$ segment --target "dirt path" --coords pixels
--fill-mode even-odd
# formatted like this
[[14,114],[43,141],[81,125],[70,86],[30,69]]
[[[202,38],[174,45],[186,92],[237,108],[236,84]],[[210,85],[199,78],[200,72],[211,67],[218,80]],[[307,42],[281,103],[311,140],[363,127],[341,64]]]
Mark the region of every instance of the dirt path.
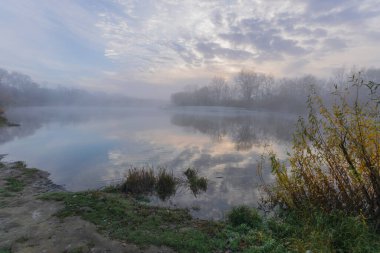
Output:
[[42,171],[31,169],[27,169],[23,163],[18,162],[16,163],[0,163],[0,252],[26,252],[30,253],[35,252],[46,252],[50,253],[61,252],[73,253],[86,252],[139,252],[143,253],[154,252],[174,252],[168,248],[151,246],[150,248],[141,249],[134,245],[127,244],[109,239],[98,233],[96,227],[92,224],[77,217],[71,217],[61,220],[53,215],[63,206],[60,203],[40,200],[36,197],[41,193],[55,191],[63,191],[64,189],[52,183],[48,178],[48,173]]

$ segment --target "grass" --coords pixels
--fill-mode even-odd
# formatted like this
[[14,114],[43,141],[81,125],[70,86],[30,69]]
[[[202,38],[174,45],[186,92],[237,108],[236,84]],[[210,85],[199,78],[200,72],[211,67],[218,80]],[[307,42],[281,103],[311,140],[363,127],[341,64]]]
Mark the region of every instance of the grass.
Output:
[[143,246],[147,245],[168,246],[179,252],[270,252],[274,253],[287,252],[305,252],[309,249],[313,252],[380,252],[380,236],[373,232],[363,219],[345,216],[340,213],[328,214],[314,210],[310,210],[306,213],[283,211],[271,218],[260,216],[256,210],[248,207],[235,207],[227,216],[226,221],[217,222],[192,219],[187,210],[162,208],[149,206],[119,193],[109,193],[101,191],[88,191],[90,192],[72,193],[63,192],[57,193],[50,193],[42,195],[41,199],[60,201],[64,202],[65,207],[55,215],[63,219],[69,216],[78,216],[97,225],[101,233],[122,241]]
[[177,183],[178,185],[178,180],[174,177],[173,173],[168,173],[165,169],[161,169],[158,174],[157,179],[156,187],[156,191],[161,200],[165,200],[176,193]]
[[141,168],[139,169],[135,168],[128,171],[125,182],[120,186],[111,186],[107,187],[106,192],[115,192],[120,191],[120,187],[122,192],[129,193],[137,197],[144,195],[156,193],[160,199],[165,200],[176,193],[177,185],[179,181],[173,174],[174,173],[169,173],[166,169],[160,168],[156,176],[153,168]]
[[25,187],[28,183],[28,181],[33,181],[33,175],[38,172],[38,169],[32,168],[27,168],[25,162],[18,162],[12,163],[7,165],[1,162],[5,155],[0,155],[0,169],[5,168],[9,168],[17,170],[19,172],[17,176],[10,177],[1,179],[5,181],[4,187],[0,187],[0,208],[8,207],[9,203],[9,198],[15,196],[15,193],[18,193],[24,190]]
[[82,247],[79,247],[71,249],[66,250],[64,253],[82,253],[86,252],[86,248],[84,246],[80,246]]
[[139,169],[135,168],[130,170],[129,170],[125,181],[122,187],[124,192],[135,194],[142,194],[151,193],[155,190],[156,179],[153,168],[146,168],[148,169],[143,168]]
[[258,227],[262,224],[262,219],[256,209],[250,208],[246,206],[240,206],[233,208],[230,212],[228,216],[228,222],[235,226],[239,226],[240,225],[245,224],[250,227],[255,228],[253,227]]
[[7,182],[5,187],[5,191],[6,190],[10,192],[19,192],[23,190],[25,185],[21,180],[11,177],[13,178],[6,178],[5,181]]
[[188,168],[184,173],[187,179],[188,186],[195,196],[199,194],[202,190],[203,192],[207,190],[207,186],[208,182],[206,178],[202,177],[199,177],[198,172],[197,170],[192,168]]
[[[74,216],[78,215],[87,220],[97,225],[102,232],[116,239],[122,240],[140,245],[166,245],[180,252],[211,252],[223,244],[223,240],[213,237],[210,231],[218,228],[216,223],[214,224],[206,222],[194,222],[189,214],[187,210],[159,208],[144,205],[130,198],[125,197],[120,194],[113,194],[96,191],[97,192],[69,193],[53,193],[44,195],[42,199],[62,201],[65,203],[65,208],[56,214],[62,218],[69,216]],[[211,225],[213,229],[206,229]],[[89,207],[84,211],[84,207]]]
[[[348,216],[341,212],[325,213],[317,209],[291,210],[278,209],[269,217],[263,216],[256,210],[245,206],[235,207],[227,215],[225,221],[208,221],[193,219],[187,210],[181,209],[172,209],[150,206],[122,193],[119,188],[110,187],[103,190],[73,193],[65,192],[46,193],[39,197],[45,200],[63,202],[64,207],[55,215],[61,218],[64,223],[64,217],[78,216],[96,225],[100,233],[118,240],[143,246],[153,245],[170,247],[179,252],[266,252],[270,253],[295,252],[346,252],[380,252],[380,236],[367,224],[367,220],[360,216]],[[6,178],[6,185],[0,193],[10,193],[19,191],[32,181],[25,180],[27,175],[32,175],[33,172],[21,172],[21,178]],[[156,184],[161,180],[166,187],[173,177],[172,173],[161,170],[157,177]],[[21,170],[27,170],[23,163],[12,164]],[[9,249],[0,249],[0,253],[9,253]],[[26,238],[18,238],[19,243],[28,239]],[[189,171],[190,176],[194,177],[193,171]]]
[[25,186],[25,183],[19,179],[15,177],[5,178],[6,183],[5,186],[6,187],[0,188],[0,199],[1,197],[0,204],[0,208],[3,207],[7,206],[7,201],[4,200],[4,198],[12,197],[13,195],[13,193],[15,193],[19,192],[23,190]]
[[281,217],[272,219],[268,221],[268,227],[276,237],[276,239],[288,242],[289,246],[288,248],[294,252],[304,252],[307,250],[314,252],[380,252],[380,236],[374,232],[364,219],[357,217],[348,216],[343,213],[338,211],[329,214],[316,210],[298,211],[290,211],[282,213]]
[[[350,216],[337,212],[328,214],[316,209],[285,211],[280,209],[273,213],[273,217],[263,217],[257,210],[244,206],[235,207],[228,213],[225,221],[217,222],[192,219],[187,210],[152,207],[125,195],[111,187],[100,191],[93,191],[77,193],[51,193],[43,195],[42,199],[63,201],[66,207],[57,213],[57,217],[79,216],[95,224],[101,232],[115,239],[143,246],[147,245],[168,246],[179,252],[269,252],[273,253],[288,252],[339,252],[380,252],[380,236],[373,231],[364,218]],[[155,184],[173,189],[167,185],[175,186],[174,176],[162,169],[155,179]],[[191,180],[198,181],[197,171],[190,169],[185,172],[189,185]]]
[[105,190],[108,192],[116,192],[120,191],[134,195],[136,197],[140,197],[141,195],[156,194],[162,200],[166,200],[175,194],[179,186],[182,187],[184,186],[189,187],[195,196],[201,192],[207,190],[207,179],[198,176],[198,171],[190,168],[185,171],[184,173],[187,178],[187,180],[174,176],[173,172],[169,172],[164,168],[159,168],[157,175],[153,168],[135,168],[128,171],[125,182],[119,186],[108,186]]

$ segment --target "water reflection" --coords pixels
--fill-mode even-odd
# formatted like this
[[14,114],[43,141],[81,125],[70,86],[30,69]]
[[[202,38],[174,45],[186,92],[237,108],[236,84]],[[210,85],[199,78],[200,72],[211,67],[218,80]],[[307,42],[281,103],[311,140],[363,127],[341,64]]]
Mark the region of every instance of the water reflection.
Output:
[[[179,177],[183,176],[185,169],[190,167],[198,169],[200,176],[209,179],[206,193],[195,196],[189,189],[181,189],[167,201],[161,201],[158,197],[151,200],[155,204],[189,208],[194,215],[201,218],[221,218],[231,206],[242,204],[254,205],[258,199],[258,187],[259,181],[256,170],[259,157],[267,149],[267,145],[281,155],[285,157],[296,117],[287,115],[218,110],[180,110],[172,111],[168,110],[129,108],[17,108],[7,112],[10,121],[20,123],[20,127],[0,129],[0,154],[7,153],[9,160],[24,160],[31,166],[41,168],[50,172],[53,180],[71,190],[81,190],[100,187],[123,178],[129,167],[149,165],[156,167],[166,167]],[[271,177],[268,171],[262,176],[269,182]]]
[[177,113],[172,116],[171,122],[175,125],[195,130],[210,136],[211,140],[218,142],[222,142],[226,138],[230,138],[235,145],[236,150],[249,150],[255,145],[262,144],[272,139],[284,141],[290,141],[294,127],[294,115],[285,115],[270,113],[253,113],[237,114],[239,115],[228,113],[224,114],[219,112],[218,114],[211,113],[207,114],[196,114],[196,112],[188,112],[186,113]]

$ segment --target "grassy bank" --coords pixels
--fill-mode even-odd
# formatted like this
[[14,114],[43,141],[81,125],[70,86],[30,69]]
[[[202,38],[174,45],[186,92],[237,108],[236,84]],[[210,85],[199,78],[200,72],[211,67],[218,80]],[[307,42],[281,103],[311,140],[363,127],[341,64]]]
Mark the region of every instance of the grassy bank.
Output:
[[295,212],[285,212],[270,218],[259,215],[256,210],[245,207],[240,207],[233,209],[226,220],[218,222],[192,219],[187,210],[161,208],[149,206],[123,194],[100,191],[87,191],[89,192],[71,193],[65,192],[44,194],[41,198],[45,200],[63,201],[65,207],[57,213],[58,217],[78,216],[97,225],[101,233],[115,239],[144,246],[151,245],[164,245],[172,248],[179,252],[305,252],[309,249],[313,252],[380,252],[380,237],[369,228],[363,219],[345,216],[338,213],[326,215],[316,211],[310,211],[309,215]]
[[[144,202],[140,202],[130,195],[119,191],[112,192],[108,189],[94,191],[78,192],[55,192],[40,194],[39,199],[61,203],[65,206],[55,214],[65,224],[66,218],[77,216],[96,225],[100,233],[107,237],[128,243],[136,244],[142,247],[152,245],[167,246],[179,252],[305,252],[309,250],[313,252],[380,252],[380,236],[373,231],[362,217],[350,217],[339,212],[326,214],[316,210],[300,211],[278,211],[272,216],[264,216],[259,214],[257,210],[246,207],[237,207],[232,210],[224,221],[209,221],[193,219],[186,209],[171,209],[151,206]],[[29,169],[21,162],[6,165],[0,162],[0,169],[5,168],[13,170],[18,173],[12,173],[0,180],[0,202],[6,207],[11,196],[21,194],[33,184],[36,176],[41,177],[45,176],[35,169]]]

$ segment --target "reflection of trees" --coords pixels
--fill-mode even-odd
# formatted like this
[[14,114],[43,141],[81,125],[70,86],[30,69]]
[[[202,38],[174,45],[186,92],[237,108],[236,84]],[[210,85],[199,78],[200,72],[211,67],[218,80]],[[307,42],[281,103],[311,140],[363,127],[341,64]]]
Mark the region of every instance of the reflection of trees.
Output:
[[249,121],[243,121],[242,124],[236,127],[236,131],[232,133],[232,138],[235,144],[236,150],[248,150],[252,148],[253,144],[258,141],[261,137],[258,137],[253,124],[250,119]]
[[91,107],[32,107],[30,108],[24,107],[12,108],[6,111],[6,116],[10,122],[20,124],[20,127],[8,127],[0,128],[0,144],[8,142],[14,139],[32,135],[39,129],[45,125],[53,122],[62,125],[84,122],[95,120],[104,120],[108,119],[132,117],[139,114],[137,112],[132,110],[128,110],[124,108],[113,108]]
[[238,114],[220,114],[204,113],[200,114],[192,113],[177,113],[172,116],[171,121],[175,125],[188,128],[210,136],[214,141],[222,141],[224,137],[229,137],[235,144],[236,150],[250,150],[254,144],[259,144],[271,139],[286,141],[290,141],[295,120],[291,117],[286,117],[282,115],[272,114]]
[[188,127],[195,130],[208,135],[215,141],[221,141],[225,137],[227,133],[227,129],[221,120],[221,118],[208,119],[209,117],[208,115],[204,115],[182,114],[176,114],[172,116],[171,121],[174,125],[185,127]]

